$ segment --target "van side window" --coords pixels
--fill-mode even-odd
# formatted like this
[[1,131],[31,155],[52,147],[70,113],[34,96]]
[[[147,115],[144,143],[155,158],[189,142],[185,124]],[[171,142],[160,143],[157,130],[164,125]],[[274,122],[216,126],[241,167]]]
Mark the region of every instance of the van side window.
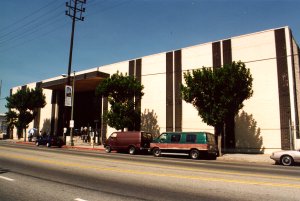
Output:
[[165,142],[167,138],[167,134],[161,134],[159,137],[159,142]]
[[110,137],[111,138],[116,138],[117,137],[117,133],[112,133]]
[[186,137],[186,142],[189,143],[196,143],[197,135],[193,134],[187,134]]
[[215,141],[215,136],[211,134],[207,133],[206,136],[207,134],[207,141],[210,143],[214,143]]
[[178,143],[180,141],[181,135],[177,134],[172,134],[171,137],[171,143]]

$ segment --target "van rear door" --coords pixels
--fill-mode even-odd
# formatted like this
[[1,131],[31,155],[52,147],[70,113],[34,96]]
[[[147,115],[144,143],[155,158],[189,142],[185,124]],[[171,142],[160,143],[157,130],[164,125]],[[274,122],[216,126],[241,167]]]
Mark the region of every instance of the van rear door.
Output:
[[117,145],[117,133],[112,133],[108,139],[107,140],[107,144],[105,145],[109,145],[112,149],[115,149]]
[[141,148],[150,148],[150,144],[153,140],[153,135],[152,133],[142,132],[141,133]]

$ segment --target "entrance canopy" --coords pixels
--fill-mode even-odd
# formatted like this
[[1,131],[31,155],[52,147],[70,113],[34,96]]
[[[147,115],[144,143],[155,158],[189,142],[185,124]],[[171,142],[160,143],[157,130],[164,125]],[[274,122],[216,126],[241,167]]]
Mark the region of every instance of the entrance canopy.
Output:
[[[75,73],[75,91],[77,92],[90,91],[94,91],[100,82],[111,75],[98,71],[92,71],[94,72],[83,73],[77,72],[78,74]],[[62,77],[54,80],[43,82],[41,84],[41,88],[54,90],[63,91],[65,90],[65,85],[67,84],[68,78],[66,77],[60,76]],[[73,72],[70,76],[70,85],[74,84],[73,83],[73,77],[74,79]]]

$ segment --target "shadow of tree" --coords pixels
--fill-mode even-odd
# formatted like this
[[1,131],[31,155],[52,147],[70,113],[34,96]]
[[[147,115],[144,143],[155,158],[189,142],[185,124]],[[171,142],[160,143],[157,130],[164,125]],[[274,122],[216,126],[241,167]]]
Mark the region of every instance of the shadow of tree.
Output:
[[51,129],[51,123],[50,119],[44,119],[43,125],[41,130],[43,134],[44,133],[49,134]]
[[160,133],[160,127],[159,127],[156,113],[155,113],[153,109],[150,113],[149,109],[145,109],[144,111],[145,112],[141,114],[141,130],[150,132],[156,135],[154,136],[157,137]]
[[264,147],[262,147],[263,143],[263,138],[260,136],[261,132],[259,126],[257,129],[257,123],[253,117],[253,115],[249,115],[244,111],[243,110],[240,114],[236,116],[235,121],[235,128],[236,146],[236,150],[237,152],[256,153],[264,153]]

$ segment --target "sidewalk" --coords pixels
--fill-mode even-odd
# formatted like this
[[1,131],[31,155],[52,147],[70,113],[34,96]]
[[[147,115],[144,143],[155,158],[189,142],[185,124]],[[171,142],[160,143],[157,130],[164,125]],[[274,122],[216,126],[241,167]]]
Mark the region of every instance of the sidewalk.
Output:
[[232,154],[225,154],[217,159],[217,160],[228,161],[235,162],[233,161],[240,162],[256,163],[263,164],[272,164],[276,163],[270,158],[270,154],[248,154],[234,153]]
[[[222,156],[217,158],[217,160],[221,161],[236,162],[246,162],[250,163],[269,164],[274,164],[274,161],[271,159],[269,154],[250,154],[234,153],[232,154],[225,154]],[[94,144],[94,146],[89,143],[78,142],[74,142],[74,146],[66,145],[65,144],[62,148],[68,149],[83,150],[99,151],[103,151],[103,153],[105,149],[104,149],[103,145],[98,145]],[[10,143],[16,143],[25,144],[33,146],[35,146],[35,142],[25,142],[22,140],[15,140],[8,139],[2,141],[6,141]]]

